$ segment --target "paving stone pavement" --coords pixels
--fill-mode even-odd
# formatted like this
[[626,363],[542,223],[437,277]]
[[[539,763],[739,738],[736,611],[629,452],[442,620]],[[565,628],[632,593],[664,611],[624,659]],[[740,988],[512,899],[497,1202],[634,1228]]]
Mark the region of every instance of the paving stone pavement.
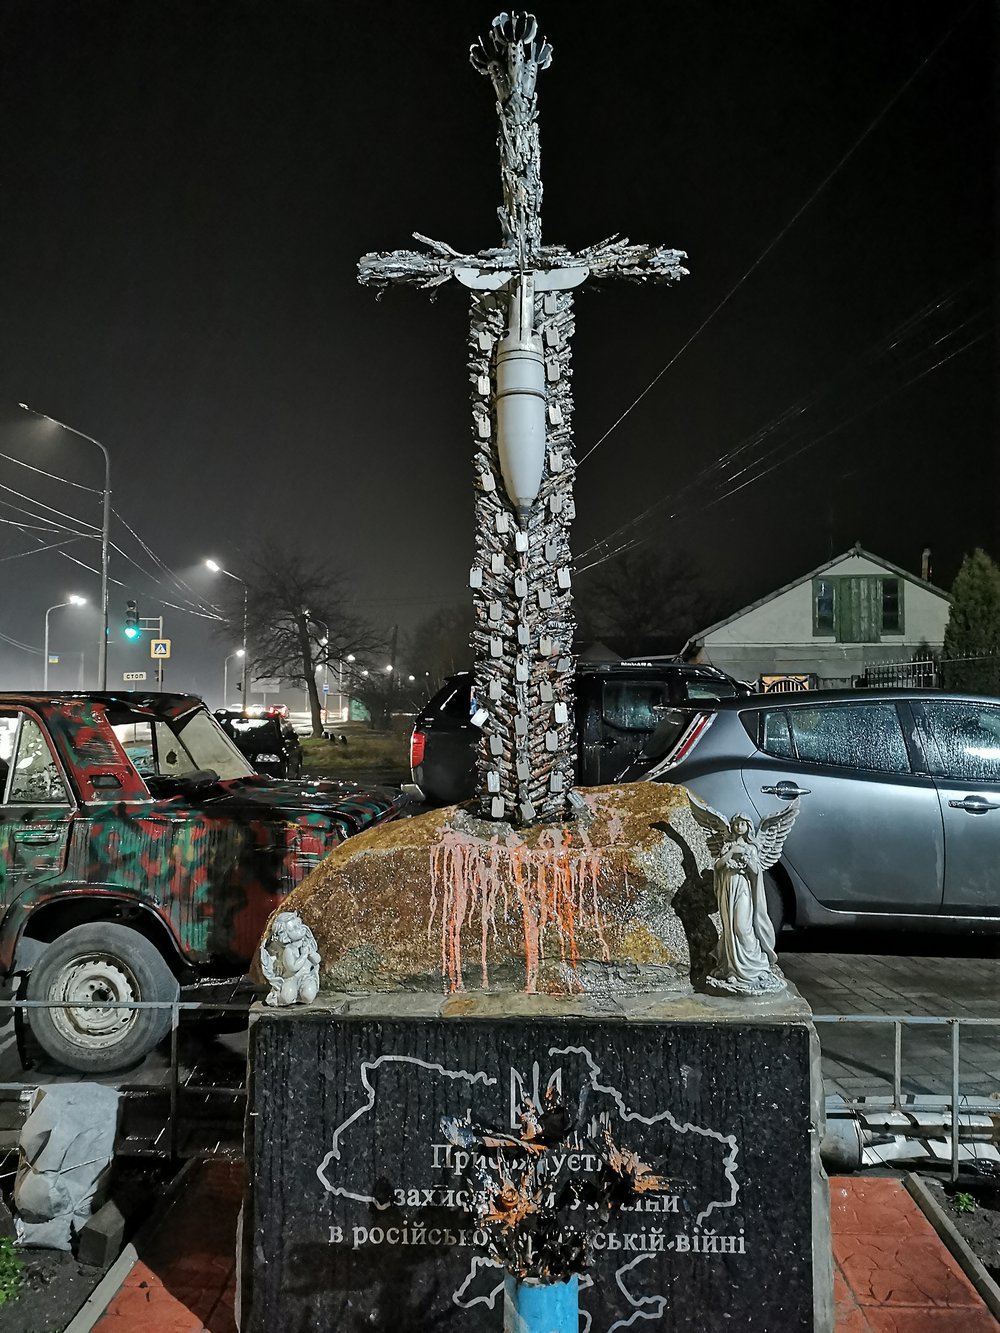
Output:
[[[997,1326],[983,1302],[899,1180],[854,1176],[831,1178],[830,1191],[837,1333],[988,1333]],[[186,1189],[180,1193],[95,1326],[95,1333],[235,1333],[235,1261],[237,1214],[243,1187],[243,1167],[236,1161],[215,1159],[201,1161]]]
[[836,1333],[989,1333],[997,1328],[995,1319],[899,1180],[864,1177],[833,1177],[830,1182],[836,1316]]
[[[997,1027],[962,1026],[960,1036],[960,1092],[1000,1100],[1000,958],[903,956],[884,954],[782,952],[780,963],[787,976],[796,984],[817,1015],[870,1014],[996,1019]],[[854,1097],[892,1094],[894,1038],[893,1025],[825,1024],[817,1024],[823,1055],[823,1068],[827,1093]],[[905,1025],[902,1030],[902,1092],[946,1096],[951,1090],[951,1034],[949,1026]]]

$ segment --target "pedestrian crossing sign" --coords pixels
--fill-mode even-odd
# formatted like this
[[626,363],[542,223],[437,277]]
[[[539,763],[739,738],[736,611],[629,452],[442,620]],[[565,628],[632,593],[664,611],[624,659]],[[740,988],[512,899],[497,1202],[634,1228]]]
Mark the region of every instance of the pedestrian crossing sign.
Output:
[[150,644],[150,654],[152,659],[168,659],[171,655],[171,639],[153,639]]

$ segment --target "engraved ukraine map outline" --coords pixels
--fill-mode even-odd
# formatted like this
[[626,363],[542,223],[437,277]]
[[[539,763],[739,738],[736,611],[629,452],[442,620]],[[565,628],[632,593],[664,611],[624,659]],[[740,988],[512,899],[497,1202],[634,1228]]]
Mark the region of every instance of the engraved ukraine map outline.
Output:
[[[317,1168],[317,1177],[328,1193],[382,1210],[392,1207],[392,1201],[381,1201],[371,1194],[353,1191],[333,1181],[328,1173],[347,1158],[341,1143],[348,1131],[376,1108],[378,1095],[370,1076],[386,1065],[411,1065],[445,1079],[486,1087],[497,1087],[499,1080],[481,1070],[451,1069],[437,1062],[400,1054],[386,1054],[360,1063],[360,1081],[366,1095],[365,1101],[334,1129],[331,1147]],[[666,1123],[676,1134],[696,1134],[716,1141],[723,1150],[722,1170],[729,1187],[729,1198],[711,1199],[695,1218],[696,1228],[715,1210],[733,1208],[740,1190],[735,1168],[738,1151],[736,1136],[688,1121],[680,1122],[667,1107],[648,1116],[629,1108],[621,1092],[603,1080],[601,1068],[588,1048],[581,1045],[549,1046],[548,1057],[580,1055],[586,1063],[591,1090],[609,1097],[622,1124],[638,1123],[648,1127]],[[643,1263],[657,1256],[654,1251],[636,1254],[616,1269],[614,1281],[633,1311],[628,1318],[616,1320],[605,1333],[617,1333],[634,1325],[637,1320],[659,1320],[668,1300],[663,1294],[635,1295],[625,1281]],[[471,1297],[467,1295],[482,1269],[499,1268],[495,1261],[481,1254],[472,1255],[468,1274],[451,1297],[454,1303],[465,1310],[482,1303],[492,1310],[503,1291],[503,1278],[488,1292]],[[581,1333],[591,1332],[592,1315],[581,1306]],[[580,1277],[580,1294],[594,1282],[586,1273]]]

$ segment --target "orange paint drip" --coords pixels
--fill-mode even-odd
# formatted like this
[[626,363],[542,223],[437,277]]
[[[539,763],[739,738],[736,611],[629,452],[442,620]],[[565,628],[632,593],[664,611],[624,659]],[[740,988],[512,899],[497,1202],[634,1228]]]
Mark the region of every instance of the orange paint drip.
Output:
[[560,959],[574,972],[574,988],[580,987],[575,977],[580,959],[577,933],[582,927],[595,929],[605,961],[611,958],[603,932],[599,906],[600,854],[589,846],[574,850],[570,830],[546,830],[539,838],[539,846],[531,848],[514,832],[485,841],[449,828],[431,852],[431,895],[428,934],[439,916],[442,974],[450,991],[463,990],[463,930],[476,929],[482,988],[489,988],[488,951],[491,937],[496,940],[498,915],[507,920],[511,901],[516,902],[523,938],[526,973],[525,991],[537,992],[541,964],[546,955],[547,937],[554,933]]

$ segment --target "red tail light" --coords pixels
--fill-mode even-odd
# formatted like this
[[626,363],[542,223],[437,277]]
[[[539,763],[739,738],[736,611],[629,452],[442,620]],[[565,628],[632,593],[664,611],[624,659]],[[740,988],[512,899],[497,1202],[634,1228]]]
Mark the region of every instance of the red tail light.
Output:
[[669,757],[669,763],[677,764],[688,755],[710,725],[714,720],[715,714],[704,714],[699,717],[683,736],[677,748]]
[[643,776],[645,780],[652,780],[669,770],[689,755],[715,719],[716,713],[699,713],[682,731],[673,747]]
[[411,735],[410,744],[410,765],[412,769],[419,767],[423,761],[425,749],[425,734],[420,731],[414,730]]

